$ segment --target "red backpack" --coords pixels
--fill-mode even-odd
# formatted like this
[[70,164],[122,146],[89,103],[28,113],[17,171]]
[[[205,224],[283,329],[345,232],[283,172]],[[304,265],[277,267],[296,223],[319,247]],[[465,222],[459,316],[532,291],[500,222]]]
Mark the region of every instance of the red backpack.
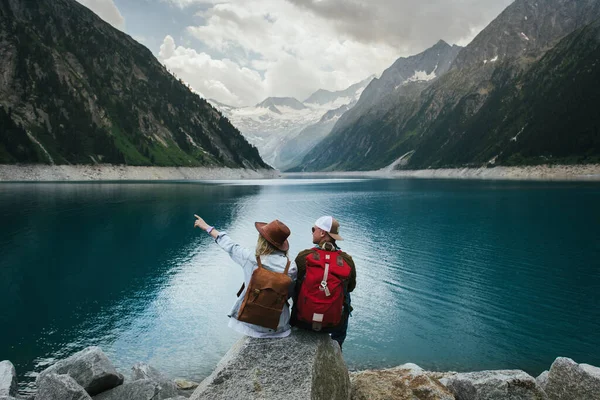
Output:
[[344,298],[344,286],[351,273],[350,265],[342,258],[341,251],[327,251],[319,249],[312,249],[315,250],[306,257],[306,271],[297,300],[297,319],[302,322],[312,324],[312,329],[319,332],[322,328],[337,327],[342,321]]

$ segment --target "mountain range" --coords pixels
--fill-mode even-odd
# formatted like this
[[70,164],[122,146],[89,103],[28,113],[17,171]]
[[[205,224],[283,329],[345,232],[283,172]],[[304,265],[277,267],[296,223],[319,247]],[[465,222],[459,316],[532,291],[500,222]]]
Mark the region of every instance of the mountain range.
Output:
[[270,97],[252,107],[244,107],[238,108],[226,105],[213,100],[208,100],[218,109],[242,132],[249,142],[256,146],[265,161],[276,168],[283,169],[291,168],[298,164],[311,148],[323,139],[330,132],[338,118],[345,112],[354,106],[363,90],[374,77],[370,77],[341,91],[318,90],[302,102],[292,97]]
[[0,163],[92,164],[97,163],[172,166],[211,166],[256,168],[268,168],[257,151],[224,116],[167,71],[148,49],[103,21],[84,6],[73,0],[5,0],[0,3],[0,131]]
[[270,97],[252,107],[238,108],[202,99],[161,65],[147,48],[112,27],[74,0],[5,0],[0,6],[0,163],[116,164],[174,166],[217,166],[255,168],[273,167],[295,171],[452,168],[549,163],[600,163],[600,23],[600,0],[515,0],[464,48],[441,41],[417,55],[399,58],[377,78],[370,77],[341,91],[318,90],[303,101],[290,97]]
[[364,90],[356,106],[340,118],[330,133],[294,170],[368,170],[386,168],[420,169],[425,168],[535,164],[544,163],[598,162],[600,158],[599,118],[597,113],[600,70],[598,23],[600,4],[597,0],[517,0],[508,7],[466,47],[457,51],[447,70],[431,75],[431,63],[426,67],[413,59],[422,76],[433,77],[430,81],[415,85],[405,77],[411,72],[397,74],[398,66],[407,64],[409,59],[400,59]]

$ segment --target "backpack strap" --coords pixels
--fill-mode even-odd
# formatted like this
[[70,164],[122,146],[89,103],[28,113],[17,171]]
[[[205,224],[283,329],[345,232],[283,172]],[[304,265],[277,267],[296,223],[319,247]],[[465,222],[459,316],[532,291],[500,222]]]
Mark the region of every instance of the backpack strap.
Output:
[[245,287],[245,283],[243,283],[240,288],[239,291],[238,291],[236,296],[239,297],[243,291]]
[[321,284],[319,289],[325,292],[325,294],[328,298],[331,294],[329,289],[327,285],[327,281],[329,273],[329,269],[330,255],[326,253],[325,258],[325,265],[323,277]]

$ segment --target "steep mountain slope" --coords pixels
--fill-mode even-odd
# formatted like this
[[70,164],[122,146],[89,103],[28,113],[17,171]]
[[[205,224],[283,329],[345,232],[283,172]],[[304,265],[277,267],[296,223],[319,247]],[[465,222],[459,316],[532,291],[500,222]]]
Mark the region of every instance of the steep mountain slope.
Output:
[[[270,97],[253,107],[236,108],[213,102],[214,106],[219,108],[244,135],[248,141],[257,147],[265,161],[278,168],[284,169],[294,164],[317,142],[327,135],[341,114],[355,104],[360,95],[373,77],[369,78],[351,86],[347,89],[335,92],[320,90],[314,93],[303,104],[294,98],[284,97]],[[295,147],[289,148],[293,141]]]
[[197,166],[201,165],[258,168],[266,167],[258,153],[222,115],[171,75],[146,48],[106,23],[74,0],[7,0],[0,3],[0,122],[1,126],[10,127],[0,131],[0,162],[83,163],[105,162],[138,165],[174,165]]
[[445,74],[450,68],[453,61],[462,48],[456,45],[452,46],[441,40],[430,48],[416,55],[407,58],[403,57],[395,61],[393,65],[384,71],[379,79],[374,79],[363,92],[355,107],[341,117],[335,128],[334,134],[357,123],[360,118],[366,115],[375,120],[383,113],[395,106],[395,101],[408,95],[413,95],[426,87],[429,82]]
[[[600,3],[596,0],[517,0],[502,13],[456,56],[448,73],[412,93],[392,94],[381,100],[369,102],[372,106],[354,117],[350,123],[342,124],[343,117],[327,138],[318,146],[319,152],[313,152],[302,161],[306,170],[375,169],[387,166],[404,157],[398,166],[402,168],[422,168],[464,165],[481,162],[483,156],[468,155],[459,144],[463,127],[484,110],[487,103],[500,96],[497,91],[512,84],[537,63],[544,53],[566,35],[594,21],[600,14]],[[478,133],[470,139],[482,147],[497,146],[495,131],[498,126],[484,123],[481,119]],[[449,153],[462,155],[457,159],[450,157]],[[509,121],[513,115],[503,115]],[[583,97],[580,102],[588,102]],[[499,156],[498,161],[506,160]]]
[[515,75],[513,66],[508,63],[500,64],[494,73],[492,81],[496,88],[478,111],[469,118],[463,118],[468,100],[460,103],[417,147],[421,150],[413,156],[415,165],[448,166],[477,165],[514,165],[548,163],[575,163],[600,162],[600,64],[600,19],[593,23],[568,35],[528,70]]

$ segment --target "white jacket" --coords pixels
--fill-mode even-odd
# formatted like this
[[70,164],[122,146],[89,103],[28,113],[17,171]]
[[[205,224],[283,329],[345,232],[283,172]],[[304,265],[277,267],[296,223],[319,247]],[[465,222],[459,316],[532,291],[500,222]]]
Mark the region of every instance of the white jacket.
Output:
[[[237,299],[228,316],[230,317],[229,326],[239,332],[248,336],[261,338],[276,337],[284,337],[290,335],[290,313],[287,301],[284,305],[280,318],[277,330],[267,328],[237,320],[237,316],[242,303],[253,272],[258,266],[256,260],[255,251],[243,247],[233,241],[226,232],[220,232],[218,236],[215,240],[218,245],[229,254],[233,261],[240,265],[243,268],[245,288]],[[268,255],[264,255],[260,257],[263,267],[272,271],[283,273],[287,264],[288,259],[283,252],[278,252]],[[297,267],[294,261],[291,261],[288,273],[293,282],[290,286],[290,298],[297,276]]]

